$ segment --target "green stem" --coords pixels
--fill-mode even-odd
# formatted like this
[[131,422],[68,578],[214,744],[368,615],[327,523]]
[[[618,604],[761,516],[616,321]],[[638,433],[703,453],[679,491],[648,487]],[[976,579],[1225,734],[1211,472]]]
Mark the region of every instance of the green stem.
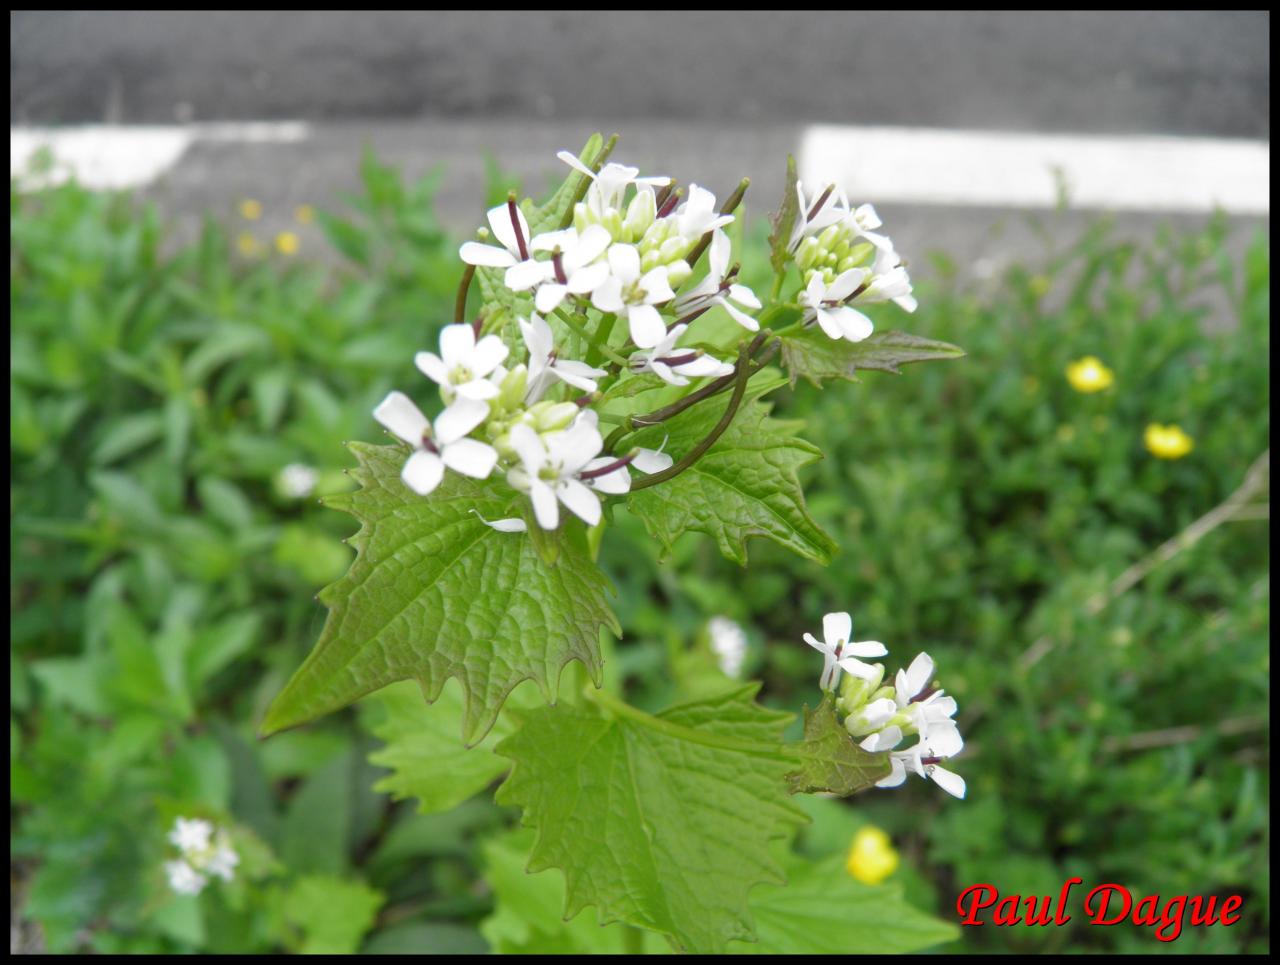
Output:
[[632,492],[658,484],[676,476],[690,467],[715,443],[731,423],[741,403],[752,369],[749,363],[750,356],[748,346],[744,344],[740,350],[734,375],[735,381],[733,393],[726,409],[720,420],[708,435],[678,462],[666,469],[633,482],[631,489]]
[[606,313],[601,319],[595,333],[596,340],[591,343],[587,353],[586,363],[595,366],[603,356],[600,346],[607,346],[616,320],[616,315],[612,313]]
[[778,301],[785,278],[785,270],[776,272],[771,295],[770,301],[774,302]]
[[460,281],[455,304],[454,323],[462,323],[465,317],[466,304],[470,286],[476,271],[476,266],[468,264]]
[[588,332],[582,324],[558,307],[555,311],[555,316],[565,323],[573,332],[584,340],[589,345],[599,350],[604,356],[615,364],[624,367],[628,364],[626,359],[616,353],[606,345],[600,344],[594,336]]

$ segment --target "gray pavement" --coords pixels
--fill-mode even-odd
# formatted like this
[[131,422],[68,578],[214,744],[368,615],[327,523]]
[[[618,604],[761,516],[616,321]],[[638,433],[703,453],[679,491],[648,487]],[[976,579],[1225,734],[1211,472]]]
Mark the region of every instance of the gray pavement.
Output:
[[42,11],[11,13],[11,123],[257,119],[365,120],[423,118],[664,119],[707,124],[833,122],[1076,132],[1171,133],[1250,137],[1269,136],[1269,13],[1257,11],[1073,12],[826,12],[325,11],[185,12]]

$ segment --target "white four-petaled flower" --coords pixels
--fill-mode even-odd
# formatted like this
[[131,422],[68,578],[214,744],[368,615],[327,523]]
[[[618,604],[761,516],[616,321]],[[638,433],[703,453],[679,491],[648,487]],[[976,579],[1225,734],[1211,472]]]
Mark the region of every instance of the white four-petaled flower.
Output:
[[653,348],[666,336],[666,327],[656,306],[667,302],[676,297],[668,278],[668,266],[660,266],[642,274],[640,254],[634,246],[614,243],[608,250],[608,259],[611,271],[610,277],[593,291],[592,304],[601,311],[626,317],[632,339],[639,348]]
[[602,516],[599,498],[578,476],[599,452],[604,444],[594,422],[580,419],[567,429],[540,435],[527,425],[515,425],[510,432],[510,445],[521,461],[508,472],[508,480],[514,488],[528,493],[532,501],[535,518],[542,529],[555,529],[559,523],[558,503],[562,503],[572,512],[589,525],[597,524]]
[[413,402],[401,392],[392,391],[374,411],[374,417],[383,426],[416,449],[403,466],[402,477],[407,486],[422,496],[431,493],[441,482],[446,467],[474,478],[485,479],[496,465],[497,453],[490,445],[465,437],[486,418],[489,410],[488,403],[460,397],[437,417],[434,427]]
[[668,383],[674,385],[687,385],[690,377],[722,376],[734,373],[734,366],[720,361],[702,352],[676,348],[675,344],[687,329],[687,324],[675,325],[653,348],[634,353],[629,363],[636,373],[652,372]]
[[508,348],[497,335],[489,335],[477,341],[474,328],[468,324],[452,324],[444,327],[440,334],[440,356],[424,351],[415,354],[415,364],[423,374],[439,385],[446,403],[453,402],[454,395],[473,400],[486,400],[497,397],[499,386],[488,377],[508,355]]
[[741,284],[725,281],[730,269],[731,241],[723,231],[716,230],[709,248],[709,273],[697,286],[680,296],[676,303],[677,316],[714,304],[724,308],[734,321],[751,331],[758,331],[759,322],[738,306],[758,310],[763,306],[751,289]]
[[534,313],[529,319],[519,319],[519,325],[529,355],[527,388],[525,398],[526,402],[535,402],[539,400],[554,378],[587,392],[594,392],[597,386],[595,379],[606,376],[608,371],[574,360],[560,359],[557,355],[552,331],[548,323]]
[[887,655],[886,647],[879,641],[854,642],[850,640],[852,625],[851,616],[846,612],[825,614],[823,622],[824,640],[820,642],[808,633],[804,633],[804,641],[824,654],[824,666],[820,686],[825,691],[833,690],[842,670],[862,678],[869,678],[876,675],[877,671],[873,666],[855,658],[862,657],[872,658]]
[[874,329],[873,323],[865,314],[845,304],[867,277],[867,271],[862,268],[851,268],[838,276],[828,285],[820,272],[814,272],[811,276],[805,290],[799,294],[799,302],[809,308],[808,319],[816,318],[823,331],[832,339],[846,339],[852,342],[858,342],[868,337]]

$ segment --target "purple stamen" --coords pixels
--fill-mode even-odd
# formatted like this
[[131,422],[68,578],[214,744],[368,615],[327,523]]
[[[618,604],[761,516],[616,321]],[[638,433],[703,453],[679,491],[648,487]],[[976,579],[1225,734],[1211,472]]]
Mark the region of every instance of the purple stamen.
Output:
[[930,686],[923,690],[915,696],[910,699],[911,703],[924,701],[940,690],[935,686]]
[[562,285],[566,285],[568,280],[563,268],[561,252],[557,249],[552,256],[552,261],[557,282]]
[[439,450],[429,435],[429,429],[424,431],[421,442],[422,442],[422,448],[434,454],[439,455]]
[[831,184],[815,202],[806,216],[806,222],[812,221],[816,215],[826,203],[832,193],[835,185]]
[[672,212],[679,202],[681,193],[678,189],[670,193],[658,210],[656,216],[657,219],[664,218]]
[[616,460],[597,469],[579,473],[579,480],[586,480],[600,477],[615,471],[618,469],[627,465],[635,458],[638,453],[634,451],[626,456]]
[[671,366],[675,366],[685,364],[693,361],[700,357],[702,353],[697,351],[693,351],[683,355],[678,356],[660,357],[654,360]]
[[932,757],[922,757],[921,760],[922,765],[927,766],[932,766],[941,762],[944,758],[934,756]]
[[521,260],[528,260],[529,254],[521,228],[517,212],[517,208],[514,196],[508,198],[508,209],[510,218],[517,241]]
[[674,322],[668,328],[669,332],[678,325],[690,323],[709,310],[711,306],[707,305],[690,313]]

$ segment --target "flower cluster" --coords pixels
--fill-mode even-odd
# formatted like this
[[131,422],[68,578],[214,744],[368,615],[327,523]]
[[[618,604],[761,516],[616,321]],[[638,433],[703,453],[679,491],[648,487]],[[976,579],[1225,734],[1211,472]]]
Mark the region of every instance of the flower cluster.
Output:
[[[902,785],[908,770],[933,781],[955,797],[965,797],[965,782],[960,776],[940,766],[940,762],[957,754],[964,745],[954,718],[957,708],[955,700],[933,685],[934,663],[927,653],[918,654],[907,669],[898,671],[892,683],[884,686],[885,666],[857,659],[887,655],[887,648],[878,641],[852,642],[852,619],[848,613],[828,613],[824,618],[824,638],[821,642],[806,632],[804,641],[825,655],[821,686],[824,691],[835,692],[842,671],[848,674],[834,703],[844,715],[845,728],[865,752],[890,754],[891,774],[877,783],[881,788]],[[916,743],[905,749],[899,747],[910,736],[918,737]]]
[[882,223],[870,203],[853,208],[844,193],[832,186],[809,198],[801,183],[797,182],[798,213],[787,248],[806,282],[798,301],[807,308],[806,322],[816,322],[830,338],[858,342],[872,334],[873,322],[854,305],[891,301],[910,313],[916,308],[909,276],[889,237],[875,231]]
[[180,853],[178,858],[165,863],[164,867],[171,887],[178,894],[197,895],[204,889],[210,877],[218,877],[228,882],[233,879],[239,859],[225,830],[216,830],[211,822],[201,819],[178,818],[167,839]]
[[[438,352],[418,352],[416,367],[437,386],[444,409],[432,422],[405,393],[392,391],[374,411],[377,421],[414,449],[403,468],[404,483],[421,495],[432,493],[448,470],[480,480],[500,473],[514,489],[527,495],[539,527],[552,530],[559,525],[562,507],[592,526],[601,520],[601,496],[629,492],[633,471],[651,475],[673,465],[662,451],[633,447],[621,452],[607,452],[593,404],[602,388],[628,373],[651,373],[672,386],[734,374],[735,366],[680,344],[696,318],[717,305],[748,331],[760,326],[748,312],[762,308],[753,291],[737,282],[731,243],[723,229],[734,217],[717,209],[713,193],[692,183],[685,192],[663,177],[641,177],[637,168],[609,162],[596,172],[565,151],[559,157],[591,180],[572,210],[572,225],[535,235],[514,196],[488,212],[489,229],[460,248],[462,261],[495,274],[510,292],[532,297],[532,310],[515,318],[516,325],[489,332],[483,319],[444,327]],[[708,273],[692,284],[695,263],[708,250]],[[525,529],[522,519],[489,522],[505,532]],[[586,358],[572,357],[585,344]],[[610,339],[616,324],[621,336]]]

